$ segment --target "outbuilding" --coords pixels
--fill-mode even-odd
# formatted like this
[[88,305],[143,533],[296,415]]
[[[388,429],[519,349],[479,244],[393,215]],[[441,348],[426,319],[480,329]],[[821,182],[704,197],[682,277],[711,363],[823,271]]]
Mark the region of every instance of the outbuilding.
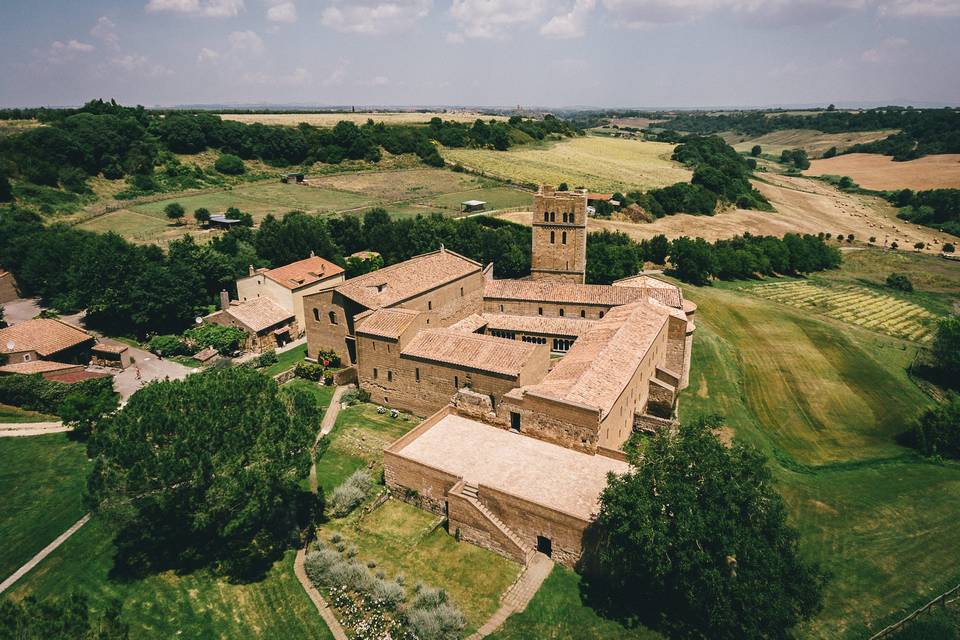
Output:
[[465,213],[469,213],[481,211],[485,210],[486,202],[478,200],[468,200],[461,203],[461,212]]

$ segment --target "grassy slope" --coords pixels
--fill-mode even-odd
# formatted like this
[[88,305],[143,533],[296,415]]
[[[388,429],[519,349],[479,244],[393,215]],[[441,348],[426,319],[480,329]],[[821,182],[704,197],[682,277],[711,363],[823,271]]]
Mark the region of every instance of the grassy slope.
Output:
[[0,404],[0,424],[32,423],[36,422],[55,421],[59,419],[55,416],[45,414],[27,410],[18,407],[2,404]]
[[0,542],[0,579],[4,579],[73,524],[85,513],[82,500],[86,472],[89,468],[83,445],[70,441],[64,433],[20,438],[0,438]]
[[277,354],[277,362],[261,370],[264,375],[273,376],[283,372],[293,367],[305,358],[307,353],[307,348],[305,344]]
[[724,413],[738,438],[756,445],[771,457],[773,469],[795,525],[801,530],[803,553],[822,562],[832,574],[822,614],[801,628],[800,636],[813,638],[860,637],[896,613],[936,593],[960,571],[951,530],[955,531],[960,485],[960,464],[930,464],[895,444],[892,439],[929,402],[902,372],[912,352],[900,341],[719,288],[687,289],[688,297],[700,305],[690,387],[680,401],[682,419],[706,412]]

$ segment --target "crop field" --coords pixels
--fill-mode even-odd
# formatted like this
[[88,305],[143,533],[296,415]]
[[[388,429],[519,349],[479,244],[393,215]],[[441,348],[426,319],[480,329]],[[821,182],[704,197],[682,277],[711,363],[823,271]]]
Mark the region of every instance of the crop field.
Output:
[[746,290],[755,295],[781,303],[826,315],[833,318],[895,337],[924,344],[931,342],[938,316],[917,304],[855,285],[825,286],[806,281],[787,281],[753,286]]
[[662,143],[595,136],[585,136],[557,142],[502,151],[475,149],[446,149],[441,153],[447,161],[460,163],[466,167],[496,177],[524,183],[556,185],[565,181],[571,188],[583,186],[593,191],[607,192],[654,188],[690,180],[692,173],[687,169],[670,159],[674,145]]
[[915,350],[894,338],[815,316],[806,311],[719,287],[685,288],[685,295],[699,305],[690,385],[680,400],[681,421],[710,412],[724,415],[736,441],[752,444],[765,454],[787,507],[790,521],[801,531],[800,550],[830,572],[822,612],[798,629],[798,639],[863,639],[956,583],[960,570],[954,539],[960,487],[960,463],[927,461],[898,445],[895,438],[931,402],[904,372]]
[[907,188],[918,190],[960,187],[960,154],[931,155],[905,162],[895,162],[891,157],[874,154],[861,154],[857,153],[839,156],[827,159],[814,160],[805,174],[813,176],[833,175],[840,176],[848,176],[863,188],[877,190],[891,190]]
[[724,139],[739,152],[749,152],[754,145],[761,145],[763,155],[780,156],[783,150],[800,148],[806,150],[810,157],[819,157],[831,147],[836,147],[838,151],[842,151],[856,144],[868,143],[885,138],[897,132],[897,130],[885,130],[862,132],[828,133],[807,129],[786,129],[769,133],[756,137],[751,137],[733,133],[723,134]]
[[368,119],[388,124],[417,124],[428,123],[434,116],[449,121],[471,123],[478,119],[489,120],[507,120],[506,116],[485,115],[476,112],[464,111],[436,112],[377,112],[320,113],[278,113],[256,114],[218,114],[222,119],[242,122],[247,124],[256,123],[271,125],[295,126],[303,122],[320,127],[332,127],[341,121],[349,121],[359,125],[366,123]]

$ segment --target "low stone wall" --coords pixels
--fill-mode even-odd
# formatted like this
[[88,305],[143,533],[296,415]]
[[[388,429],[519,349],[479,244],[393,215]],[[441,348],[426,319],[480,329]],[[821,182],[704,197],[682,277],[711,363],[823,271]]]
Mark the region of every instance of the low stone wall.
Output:
[[279,384],[283,384],[292,380],[295,376],[295,368],[292,368],[280,373],[273,376],[274,380]]
[[492,551],[510,559],[521,563],[525,562],[526,551],[517,547],[516,543],[505,534],[467,499],[455,493],[450,493],[447,498],[448,506],[448,530],[455,535],[458,530],[460,539]]
[[352,366],[339,370],[334,375],[334,384],[337,386],[341,386],[349,384],[356,384],[357,380],[357,371],[356,366]]

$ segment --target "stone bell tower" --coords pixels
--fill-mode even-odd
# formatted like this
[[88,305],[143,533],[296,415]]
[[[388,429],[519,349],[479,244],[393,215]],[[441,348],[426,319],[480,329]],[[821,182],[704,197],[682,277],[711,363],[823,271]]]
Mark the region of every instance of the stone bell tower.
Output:
[[557,191],[552,187],[541,185],[534,199],[532,254],[532,280],[585,283],[587,217],[587,190]]

